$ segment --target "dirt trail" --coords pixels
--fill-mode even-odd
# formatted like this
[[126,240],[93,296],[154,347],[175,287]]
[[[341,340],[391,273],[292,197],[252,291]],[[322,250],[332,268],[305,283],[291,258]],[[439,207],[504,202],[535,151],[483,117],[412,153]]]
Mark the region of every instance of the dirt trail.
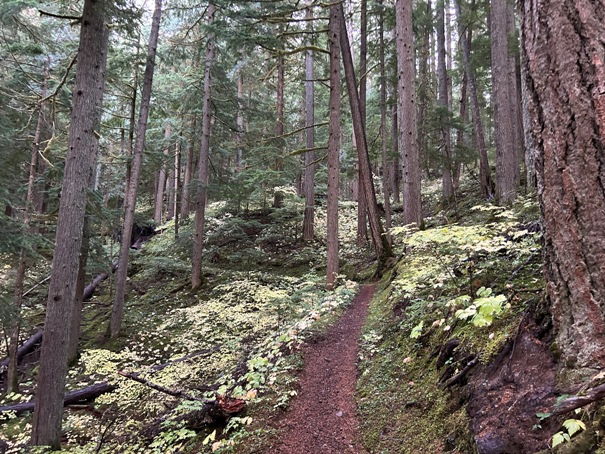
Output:
[[305,350],[305,366],[301,376],[299,393],[292,403],[289,410],[279,422],[278,427],[283,430],[281,436],[269,453],[276,454],[292,454],[361,453],[365,452],[358,440],[358,425],[354,395],[357,376],[356,362],[359,336],[367,314],[369,303],[374,293],[375,286],[362,286],[354,303],[327,333],[315,343],[307,346]]

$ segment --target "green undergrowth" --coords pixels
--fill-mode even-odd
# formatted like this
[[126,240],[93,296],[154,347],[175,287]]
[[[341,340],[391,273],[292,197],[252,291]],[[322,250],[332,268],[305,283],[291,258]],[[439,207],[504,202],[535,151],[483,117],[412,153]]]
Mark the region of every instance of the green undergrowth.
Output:
[[[132,453],[229,452],[239,447],[262,443],[271,433],[261,419],[282,411],[296,394],[297,373],[303,365],[298,349],[306,339],[315,335],[336,319],[355,296],[359,285],[341,275],[334,291],[325,291],[325,247],[320,240],[306,246],[298,239],[294,227],[300,221],[297,207],[251,212],[236,216],[217,205],[210,207],[205,247],[204,282],[199,291],[190,292],[189,284],[192,219],[182,221],[176,239],[173,221],[161,227],[162,234],[154,236],[141,251],[132,251],[123,329],[117,339],[107,340],[107,331],[113,298],[111,278],[105,282],[83,311],[82,348],[79,360],[68,371],[67,392],[102,382],[114,383],[118,389],[98,397],[93,404],[66,409],[63,426],[65,434],[63,448],[66,452],[128,452]],[[212,400],[223,395],[244,400],[247,408],[243,413],[223,421],[201,416],[202,400]],[[1,438],[8,440],[12,452],[20,452],[29,439],[31,418],[4,413]],[[5,396],[0,405],[30,400],[33,396],[36,366],[21,383],[21,394]],[[121,373],[137,373],[140,378],[173,391],[184,391],[190,397],[176,398],[122,376]],[[352,263],[365,253],[344,241],[344,256]],[[355,219],[354,205],[344,204],[341,219],[348,224]],[[319,208],[317,219],[318,238],[325,227],[325,216]],[[106,245],[106,251],[116,250],[116,246]]]
[[[515,335],[522,315],[529,307],[540,302],[543,285],[540,268],[539,233],[536,233],[537,205],[529,198],[521,198],[511,209],[485,204],[465,206],[466,200],[462,200],[456,213],[441,212],[428,220],[426,230],[395,228],[392,233],[402,258],[382,281],[371,305],[368,319],[363,331],[359,362],[360,372],[357,395],[364,445],[370,452],[381,453],[454,452],[473,452],[472,441],[466,409],[468,396],[460,386],[466,383],[466,376],[448,384],[472,359],[481,364],[488,364]],[[459,346],[441,361],[445,363],[438,369],[436,362],[446,343],[455,339]],[[460,221],[444,225],[443,221],[455,219]]]

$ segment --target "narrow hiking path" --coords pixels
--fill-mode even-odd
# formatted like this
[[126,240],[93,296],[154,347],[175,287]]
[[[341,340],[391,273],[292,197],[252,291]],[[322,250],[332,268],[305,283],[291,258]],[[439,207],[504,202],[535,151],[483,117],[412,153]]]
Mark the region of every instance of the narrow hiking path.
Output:
[[304,349],[305,366],[301,375],[300,390],[287,412],[277,425],[282,432],[275,444],[268,452],[273,454],[364,453],[359,440],[358,423],[354,396],[357,378],[357,359],[358,343],[362,327],[366,318],[370,301],[375,291],[375,285],[361,286],[359,293],[354,302],[337,322],[318,340]]

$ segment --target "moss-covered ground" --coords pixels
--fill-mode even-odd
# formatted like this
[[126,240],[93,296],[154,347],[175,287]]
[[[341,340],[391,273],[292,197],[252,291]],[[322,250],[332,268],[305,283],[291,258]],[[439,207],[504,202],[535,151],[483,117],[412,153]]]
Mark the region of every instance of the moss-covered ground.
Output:
[[450,383],[474,358],[477,365],[489,364],[515,336],[522,314],[542,303],[544,283],[541,278],[537,206],[530,198],[520,198],[513,207],[504,208],[482,203],[470,193],[459,201],[457,209],[443,210],[427,220],[427,230],[394,229],[395,244],[400,254],[399,260],[389,274],[383,278],[363,332],[357,397],[365,447],[373,453],[475,452],[475,445],[466,408],[469,396],[464,386],[469,378],[466,374]]
[[[308,245],[300,242],[301,207],[287,201],[283,209],[262,210],[234,215],[218,203],[209,209],[203,287],[192,293],[189,285],[192,218],[181,222],[177,238],[171,221],[139,251],[132,251],[124,323],[120,336],[110,340],[107,333],[113,298],[111,279],[107,280],[84,307],[80,358],[69,370],[67,391],[106,381],[119,385],[115,391],[98,397],[94,403],[68,408],[65,413],[63,449],[69,452],[134,452],[149,453],[231,451],[244,442],[247,447],[260,443],[270,432],[256,418],[282,411],[296,394],[296,372],[303,365],[297,351],[303,341],[319,332],[339,315],[355,296],[358,285],[343,275],[334,291],[326,291],[324,273],[325,247],[321,239]],[[172,390],[185,392],[199,399],[215,399],[219,394],[246,400],[246,411],[228,421],[197,417],[200,401],[175,398],[119,375],[121,371],[138,373],[144,379]],[[9,412],[2,415],[1,438],[9,442],[9,453],[24,450],[30,434],[30,415],[18,416]],[[20,394],[4,395],[1,405],[33,399],[36,370],[35,362],[25,367]],[[25,317],[29,324],[41,323],[43,315],[43,290],[26,302]],[[354,235],[343,242],[342,255],[352,270],[366,255],[354,245]],[[355,205],[344,203],[341,212],[342,226],[354,226]],[[93,260],[108,263],[117,246],[107,243]],[[316,220],[318,238],[325,237],[325,213],[319,207]]]

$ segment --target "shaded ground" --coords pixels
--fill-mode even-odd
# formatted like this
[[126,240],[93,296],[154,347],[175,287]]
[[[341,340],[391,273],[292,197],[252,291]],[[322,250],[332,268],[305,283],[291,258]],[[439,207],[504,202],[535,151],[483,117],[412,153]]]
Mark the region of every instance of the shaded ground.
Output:
[[278,427],[282,432],[280,438],[268,452],[275,454],[328,453],[360,453],[364,451],[359,442],[358,424],[354,394],[356,386],[358,341],[367,313],[369,303],[375,291],[374,285],[362,287],[354,303],[340,319],[320,340],[308,346],[305,352],[305,367],[301,376],[299,393],[292,403],[288,412],[278,423]]
[[470,379],[471,398],[468,409],[475,443],[480,454],[503,454],[532,453],[548,448],[550,437],[560,426],[563,417],[555,418],[539,421],[535,413],[546,413],[552,410],[556,397],[555,380],[556,366],[548,349],[549,339],[540,339],[540,328],[527,315],[521,322],[517,335],[492,364],[480,368]]

